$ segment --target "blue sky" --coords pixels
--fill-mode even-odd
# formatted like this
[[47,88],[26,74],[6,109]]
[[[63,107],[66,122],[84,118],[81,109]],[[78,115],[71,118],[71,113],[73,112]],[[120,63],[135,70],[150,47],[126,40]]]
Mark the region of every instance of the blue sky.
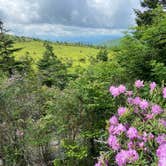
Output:
[[55,40],[75,42],[98,43],[107,40],[118,38],[122,36],[124,31],[135,24],[134,20],[135,16],[133,10],[135,8],[140,8],[139,0],[0,0],[0,17],[10,31],[10,33],[23,36],[35,37],[50,40]]

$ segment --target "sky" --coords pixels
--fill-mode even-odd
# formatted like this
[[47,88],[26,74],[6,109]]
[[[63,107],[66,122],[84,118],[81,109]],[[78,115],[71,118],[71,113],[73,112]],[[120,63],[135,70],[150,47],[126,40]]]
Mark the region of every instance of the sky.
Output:
[[25,36],[39,38],[54,41],[58,40],[61,41],[76,42],[91,43],[89,44],[104,42],[102,41],[114,39],[122,37],[124,32],[130,27],[135,25],[135,17],[133,9],[139,9],[140,5],[139,0],[0,0],[0,19],[4,22],[6,27],[10,30],[10,33],[21,36]]

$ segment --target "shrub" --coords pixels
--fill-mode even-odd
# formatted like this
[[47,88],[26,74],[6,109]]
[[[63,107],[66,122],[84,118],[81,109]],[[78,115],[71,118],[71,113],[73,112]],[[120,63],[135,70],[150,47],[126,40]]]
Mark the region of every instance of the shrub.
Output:
[[122,85],[118,87],[112,86],[110,88],[110,92],[115,100],[119,100],[121,95],[125,97],[125,104],[120,106],[116,114],[112,116],[108,122],[108,138],[107,143],[109,148],[108,148],[107,152],[101,153],[101,156],[95,166],[100,166],[107,165],[107,160],[111,163],[115,163],[120,166],[123,166],[127,164],[132,165],[155,165],[158,163],[159,166],[163,166],[166,165],[166,112],[164,109],[166,105],[166,88],[157,86],[155,82],[150,83],[150,85],[139,80],[137,80],[134,86],[133,91],[127,91],[126,87]]

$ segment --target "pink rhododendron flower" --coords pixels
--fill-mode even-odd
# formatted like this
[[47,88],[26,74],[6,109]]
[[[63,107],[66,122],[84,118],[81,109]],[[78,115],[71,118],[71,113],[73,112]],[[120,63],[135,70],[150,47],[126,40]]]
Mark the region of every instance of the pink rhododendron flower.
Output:
[[113,125],[112,124],[109,128],[109,134],[114,135],[120,135],[121,133],[126,131],[126,129],[124,125],[120,124],[119,124],[115,126]]
[[156,142],[160,145],[166,143],[166,134],[162,134],[160,135],[156,138]]
[[112,92],[112,90],[116,88],[115,86],[110,86],[109,91]]
[[146,100],[142,100],[139,104],[139,106],[142,110],[146,110],[149,106],[149,104]]
[[158,166],[166,166],[166,157],[162,157],[164,158],[160,158],[158,164]]
[[111,86],[109,90],[112,95],[112,96],[116,97],[120,95],[119,89],[117,87]]
[[127,111],[126,107],[121,107],[119,108],[118,109],[118,114],[119,116],[123,116]]
[[116,136],[110,135],[108,139],[108,144],[112,149],[117,151],[118,150],[120,149],[120,145]]
[[112,96],[116,97],[120,95],[121,94],[126,92],[126,87],[123,85],[118,86],[120,87],[111,86],[109,90],[112,95]]
[[146,120],[149,120],[154,118],[154,114],[146,114],[145,117]]
[[139,97],[135,97],[133,100],[133,104],[135,105],[139,105],[141,101],[141,98]]
[[116,116],[112,116],[109,121],[111,125],[118,125],[118,118]]
[[166,98],[166,87],[164,87],[163,90],[163,98]]
[[137,138],[138,136],[138,132],[136,128],[132,127],[131,126],[127,132],[127,136],[131,139]]
[[111,134],[115,135],[115,127],[117,126],[111,125],[108,130],[109,132],[109,134]]
[[126,150],[121,150],[118,154],[117,152],[116,158],[115,156],[116,159],[116,163],[119,165],[117,166],[122,166],[126,165],[126,164],[128,160],[128,154]]
[[143,81],[139,80],[136,80],[135,83],[135,87],[138,88],[144,87],[144,85]]
[[165,127],[166,127],[166,120],[162,119],[159,119],[159,123]]
[[138,161],[139,157],[138,153],[134,150],[130,149],[131,150],[121,150],[116,156],[116,162],[118,165],[119,166],[124,166],[128,163],[134,163],[137,159]]
[[120,85],[118,88],[120,93],[125,93],[126,91],[126,87],[124,85]]
[[154,92],[153,91],[156,87],[156,83],[155,82],[151,82],[153,83],[150,83],[150,92]]
[[133,142],[131,140],[129,143],[128,141],[128,145],[127,143],[129,149],[133,149],[135,146]]
[[[141,155],[140,163],[143,161],[149,161],[149,155],[151,152],[151,156],[154,156],[154,149],[156,151],[156,155],[158,158],[158,166],[166,166],[166,137],[165,130],[166,124],[164,108],[165,104],[161,98],[161,89],[157,88],[156,82],[151,82],[149,85],[151,93],[147,92],[147,87],[139,91],[140,88],[144,87],[144,82],[140,80],[135,81],[135,86],[134,91],[127,91],[125,86],[121,85],[116,87],[111,85],[110,90],[111,94],[115,97],[121,94],[124,94],[123,98],[119,98],[121,103],[123,107],[119,107],[116,114],[110,118],[109,123],[110,121],[109,133],[108,144],[116,153],[115,160],[116,164],[112,163],[110,164],[121,166],[126,166],[127,164],[136,165],[134,162],[140,158],[137,152],[138,149],[139,154],[144,153],[146,155]],[[166,86],[162,90],[163,98],[166,98]],[[153,157],[151,163],[157,164],[156,157]],[[113,157],[114,154],[110,153],[110,157]],[[162,104],[160,105],[154,103],[154,102]],[[122,118],[120,118],[124,115],[128,115]],[[156,144],[158,146],[157,151],[156,148]],[[131,110],[130,114],[127,113]],[[154,126],[156,128],[150,128]],[[129,148],[125,150],[123,148]],[[126,103],[124,106],[124,101]],[[107,152],[105,155],[107,156]]]
[[152,113],[157,115],[158,114],[159,114],[164,111],[162,109],[159,105],[156,104],[152,106]]
[[118,124],[118,126],[116,126],[115,132],[117,135],[121,134],[121,133],[126,131],[126,129],[124,125],[122,124]]
[[129,163],[132,163],[138,160],[139,158],[139,157],[138,153],[134,150],[131,149],[128,151],[128,155]]
[[127,101],[128,103],[132,105],[133,103],[133,98],[129,97],[128,96]]
[[166,144],[161,144],[158,148],[156,154],[159,158],[166,157]]

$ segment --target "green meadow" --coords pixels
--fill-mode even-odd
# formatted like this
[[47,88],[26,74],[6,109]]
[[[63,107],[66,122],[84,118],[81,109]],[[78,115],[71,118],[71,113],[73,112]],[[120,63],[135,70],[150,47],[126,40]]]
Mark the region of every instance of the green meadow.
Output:
[[[50,44],[53,46],[55,55],[61,60],[65,63],[72,63],[72,68],[79,67],[85,67],[90,64],[90,59],[93,57],[95,57],[99,50],[99,49],[91,47],[86,46],[68,45],[54,43]],[[14,46],[16,48],[21,48],[21,50],[13,54],[16,56],[16,59],[19,59],[23,57],[24,56],[30,56],[33,60],[35,65],[37,62],[42,56],[44,52],[43,42],[41,41],[26,41],[24,42],[16,42]]]

